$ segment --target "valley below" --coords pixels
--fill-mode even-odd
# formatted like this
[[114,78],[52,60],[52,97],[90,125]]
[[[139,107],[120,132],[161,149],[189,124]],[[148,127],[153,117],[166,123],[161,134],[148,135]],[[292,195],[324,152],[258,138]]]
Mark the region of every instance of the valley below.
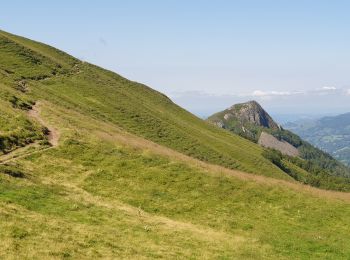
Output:
[[341,114],[343,115],[322,117],[323,118],[312,120],[300,120],[293,122],[287,123],[285,127],[297,133],[301,136],[306,140],[323,150],[327,152],[343,163],[349,166],[350,164],[350,114]]

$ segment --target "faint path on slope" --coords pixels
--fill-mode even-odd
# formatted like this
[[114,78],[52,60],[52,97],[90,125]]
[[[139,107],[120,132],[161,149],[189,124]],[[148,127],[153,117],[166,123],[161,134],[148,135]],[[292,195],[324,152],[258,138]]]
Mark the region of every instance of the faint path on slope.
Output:
[[[212,164],[199,160],[153,142],[126,132],[117,131],[95,130],[95,134],[106,140],[117,142],[122,144],[140,149],[144,149],[163,156],[190,164],[191,166],[195,166],[214,176],[218,174],[220,175],[233,176],[246,181],[253,181],[268,185],[286,187],[301,192],[306,192],[318,197],[325,197],[331,199],[339,199],[348,203],[350,203],[350,192],[344,192],[320,189],[295,181],[288,181],[265,176],[242,172],[243,171],[229,169],[219,165]],[[105,129],[112,129],[108,124],[104,124]]]
[[40,115],[40,102],[37,102],[28,113],[28,115],[37,121],[42,125],[46,127],[49,131],[48,138],[49,143],[54,147],[58,146],[59,137],[60,137],[59,131],[45,122]]
[[[225,242],[231,242],[231,247],[239,247],[249,239],[239,235],[228,234],[223,231],[218,231],[208,227],[191,223],[192,222],[183,222],[179,220],[175,220],[164,216],[160,216],[149,213],[140,208],[135,207],[117,200],[110,199],[92,194],[84,189],[70,182],[67,182],[63,180],[58,183],[48,178],[41,178],[43,184],[48,185],[60,185],[70,191],[72,192],[66,195],[74,201],[81,203],[84,202],[100,207],[122,211],[129,216],[134,217],[140,222],[145,224],[145,229],[159,229],[159,228],[171,230],[175,229],[177,231],[188,231],[199,237],[205,241],[210,241],[214,240],[220,243]],[[249,243],[253,243],[256,241],[249,241]]]
[[[60,135],[58,130],[53,127],[50,126],[41,118],[40,113],[40,104],[41,103],[37,102],[28,113],[29,116],[38,122],[49,130],[48,136],[48,140],[51,146],[49,147],[41,146],[38,141],[29,144],[23,147],[20,147],[6,154],[0,156],[0,164],[4,164],[24,157],[53,148],[59,145],[58,144],[58,143]],[[34,149],[36,150],[31,150]]]
[[27,144],[26,146],[22,147],[20,147],[3,155],[0,156],[0,164],[3,164],[22,157],[33,152],[30,148],[35,149],[41,146],[39,144],[38,142],[33,142],[35,143]]

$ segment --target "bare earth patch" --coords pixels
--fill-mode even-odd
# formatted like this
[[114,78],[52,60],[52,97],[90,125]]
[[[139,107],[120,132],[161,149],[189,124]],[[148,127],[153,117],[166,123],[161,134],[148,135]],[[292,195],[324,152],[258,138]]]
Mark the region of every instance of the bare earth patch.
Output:
[[279,151],[283,154],[291,156],[299,156],[299,150],[287,142],[285,141],[280,141],[276,138],[268,133],[262,132],[258,141],[258,144],[264,147],[271,148],[275,149]]

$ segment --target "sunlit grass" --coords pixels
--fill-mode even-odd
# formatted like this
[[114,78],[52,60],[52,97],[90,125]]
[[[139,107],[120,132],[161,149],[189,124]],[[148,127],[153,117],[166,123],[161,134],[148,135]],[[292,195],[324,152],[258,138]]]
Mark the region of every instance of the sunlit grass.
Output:
[[[15,75],[2,71],[3,88],[23,99],[41,101],[41,116],[44,122],[57,128],[60,133],[59,146],[28,154],[0,168],[0,236],[1,243],[0,258],[41,259],[54,258],[130,258],[141,259],[145,258],[264,259],[307,259],[311,258],[330,259],[349,258],[350,252],[348,245],[350,238],[349,228],[350,200],[348,195],[309,188],[295,182],[261,155],[262,149],[255,144],[209,125],[178,107],[161,94],[139,84],[128,81],[114,74],[87,64],[74,65],[76,61],[51,48],[19,38],[14,38],[16,42],[32,49],[28,54],[39,52],[40,66],[35,68],[26,65],[22,56],[13,58],[20,67]],[[25,111],[13,107],[2,94],[0,109],[28,120]],[[16,90],[17,79],[22,75],[36,79],[28,81],[28,90],[23,92]],[[2,173],[6,167],[19,169],[22,173],[21,178]],[[28,122],[35,127],[29,132],[34,135],[40,128],[34,119]],[[63,69],[55,75],[51,72],[58,63]],[[40,81],[32,75],[54,75]],[[8,51],[17,53],[18,46],[12,44]],[[21,127],[21,120],[8,123]],[[249,174],[229,169],[235,169],[251,172]],[[4,49],[0,49],[0,55],[4,55]]]

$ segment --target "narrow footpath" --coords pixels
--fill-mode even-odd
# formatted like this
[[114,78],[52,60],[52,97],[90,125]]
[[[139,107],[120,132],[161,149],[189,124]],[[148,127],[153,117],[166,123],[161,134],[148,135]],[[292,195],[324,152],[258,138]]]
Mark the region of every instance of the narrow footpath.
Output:
[[38,141],[27,145],[23,147],[18,148],[8,153],[1,156],[0,157],[0,164],[4,164],[24,157],[56,147],[58,144],[60,135],[58,130],[54,128],[49,125],[41,118],[40,113],[40,102],[37,102],[28,113],[30,117],[38,122],[49,130],[48,136],[48,140],[51,146],[49,147],[41,147]]

